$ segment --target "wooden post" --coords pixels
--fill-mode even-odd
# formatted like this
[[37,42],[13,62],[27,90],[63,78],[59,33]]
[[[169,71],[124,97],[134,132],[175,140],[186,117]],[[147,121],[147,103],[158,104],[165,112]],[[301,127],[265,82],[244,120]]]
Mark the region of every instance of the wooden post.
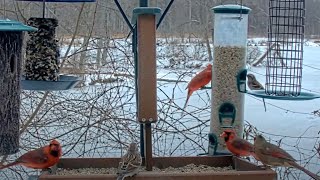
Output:
[[153,7],[138,7],[133,10],[133,22],[137,24],[137,54],[137,65],[136,70],[137,74],[137,92],[138,110],[137,114],[138,122],[142,124],[143,128],[143,138],[140,139],[143,145],[144,159],[143,163],[148,171],[152,171],[153,162],[152,159],[152,127],[151,123],[155,123],[157,120],[157,91],[156,68],[156,15],[161,13],[161,9]]
[[157,107],[156,72],[156,28],[155,15],[146,14],[142,14],[138,16],[137,24],[138,36],[138,101],[138,118],[141,123],[145,123],[144,129],[145,161],[146,169],[150,171],[152,168],[152,142],[151,123],[157,121]]

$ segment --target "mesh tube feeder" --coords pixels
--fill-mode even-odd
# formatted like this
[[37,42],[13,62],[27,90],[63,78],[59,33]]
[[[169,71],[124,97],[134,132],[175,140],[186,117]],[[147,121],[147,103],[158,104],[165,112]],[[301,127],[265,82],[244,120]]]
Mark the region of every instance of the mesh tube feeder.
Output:
[[19,149],[19,135],[20,101],[20,97],[21,87],[20,83],[21,73],[22,56],[21,56],[23,40],[24,31],[35,31],[38,29],[31,27],[27,26],[17,21],[5,20],[0,20],[0,103],[0,155],[7,155],[16,153]]
[[[320,98],[320,95],[308,92],[301,92],[302,71],[304,34],[305,22],[305,0],[269,0],[269,14],[268,37],[268,47],[266,73],[266,77],[265,90],[260,90],[248,91],[244,89],[238,91],[243,92],[262,98],[281,100],[309,100],[317,98]],[[240,86],[241,82],[245,82],[245,79],[239,78],[238,86]]]
[[66,90],[70,89],[74,87],[80,82],[80,78],[75,76],[65,75],[59,75],[59,61],[60,53],[58,45],[58,42],[55,38],[55,30],[58,25],[58,20],[53,18],[45,18],[45,3],[48,2],[95,2],[95,0],[16,0],[19,1],[32,1],[43,2],[43,17],[41,18],[31,17],[28,21],[28,25],[38,28],[38,31],[29,33],[30,38],[27,43],[26,52],[26,61],[24,70],[25,74],[22,78],[22,89],[27,90],[50,91],[62,90]]

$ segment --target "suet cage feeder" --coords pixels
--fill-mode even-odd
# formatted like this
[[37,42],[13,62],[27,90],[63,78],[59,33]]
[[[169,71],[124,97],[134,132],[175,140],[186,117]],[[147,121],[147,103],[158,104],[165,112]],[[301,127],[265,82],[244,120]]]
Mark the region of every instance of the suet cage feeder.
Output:
[[303,57],[304,34],[305,22],[305,0],[269,0],[269,14],[268,37],[268,47],[266,73],[266,77],[265,90],[240,91],[262,98],[278,100],[311,100],[316,98],[320,98],[320,95],[309,92],[301,92]]
[[24,35],[23,31],[35,31],[38,29],[31,27],[27,26],[17,21],[8,20],[8,19],[6,20],[0,20],[0,103],[0,155],[7,155],[16,153],[19,149],[19,129],[20,107],[20,96],[21,88],[20,81],[21,75],[22,53],[23,35]]

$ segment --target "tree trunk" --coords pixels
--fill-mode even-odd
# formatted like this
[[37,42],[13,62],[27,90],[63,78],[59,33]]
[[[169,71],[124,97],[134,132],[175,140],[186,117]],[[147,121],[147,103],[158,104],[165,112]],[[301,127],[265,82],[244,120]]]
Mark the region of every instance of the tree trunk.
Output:
[[104,66],[108,63],[107,60],[109,46],[110,40],[108,37],[104,39],[103,42],[103,47],[101,61],[102,66]]
[[97,68],[100,68],[101,66],[101,57],[102,59],[101,55],[102,57],[102,51],[101,53],[103,46],[103,38],[99,38],[97,42],[97,47],[98,45],[97,49],[96,60]]
[[209,60],[212,64],[213,60],[213,58],[211,49],[210,44],[210,39],[208,38],[210,38],[209,34],[210,32],[208,30],[209,27],[206,27],[205,30],[205,40],[207,48],[207,49]]
[[84,72],[85,68],[85,65],[87,57],[87,50],[90,38],[89,36],[85,37],[84,38],[82,48],[82,52],[80,53],[80,57],[79,68],[81,72]]
[[0,155],[7,155],[16,153],[19,149],[19,136],[20,96],[20,91],[21,61],[22,39],[22,32],[0,32],[0,103]]

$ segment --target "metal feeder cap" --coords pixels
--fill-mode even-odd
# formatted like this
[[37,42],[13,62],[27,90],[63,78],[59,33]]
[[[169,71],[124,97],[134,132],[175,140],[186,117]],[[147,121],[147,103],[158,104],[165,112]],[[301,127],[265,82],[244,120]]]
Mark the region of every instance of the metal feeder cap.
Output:
[[36,31],[39,29],[29,26],[25,25],[22,23],[18,21],[15,21],[7,19],[5,20],[0,20],[0,31]]
[[231,4],[227,4],[229,5],[221,5],[213,7],[212,9],[214,13],[221,13],[238,14],[250,14],[248,13],[252,10],[249,8],[244,6]]

